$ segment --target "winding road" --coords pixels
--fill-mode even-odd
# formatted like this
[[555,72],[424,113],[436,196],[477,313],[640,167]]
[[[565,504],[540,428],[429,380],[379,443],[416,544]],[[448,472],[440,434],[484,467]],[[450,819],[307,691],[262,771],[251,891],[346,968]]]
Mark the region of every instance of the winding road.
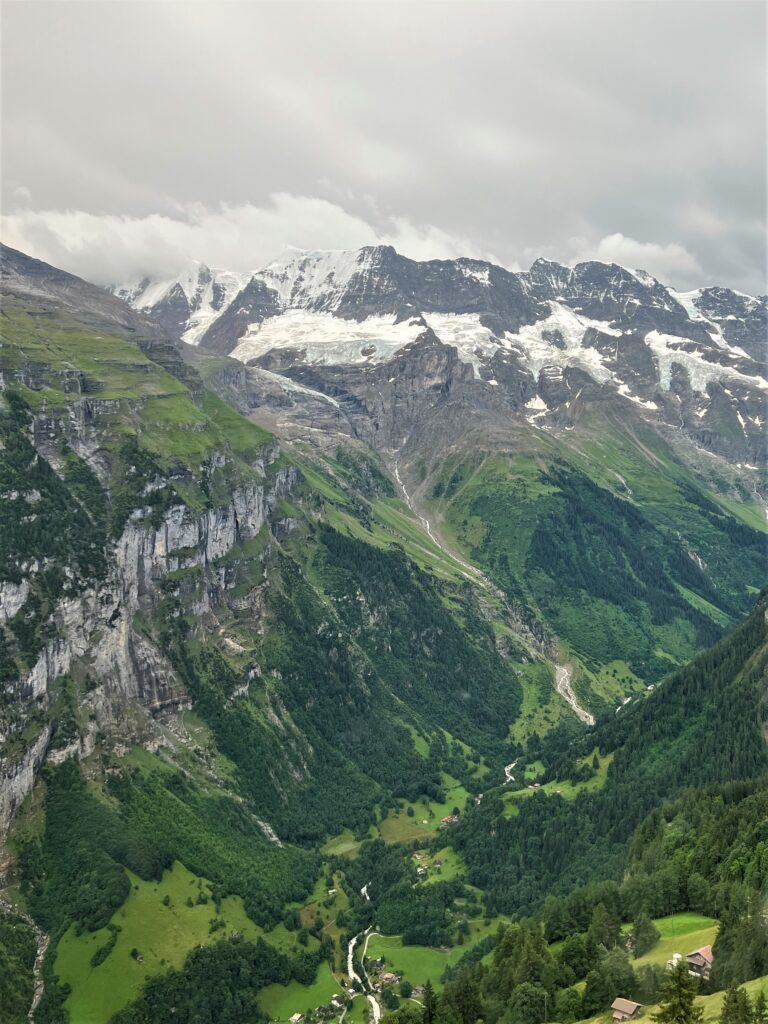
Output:
[[[378,1024],[382,1016],[381,1006],[373,992],[373,987],[366,970],[364,962],[367,954],[368,942],[371,936],[377,934],[370,926],[366,931],[352,937],[349,941],[347,951],[347,974],[352,982],[357,982],[371,1007],[371,1017],[373,1024]],[[360,961],[363,978],[356,971],[354,965],[354,951],[359,939],[364,939]],[[371,898],[367,894],[369,882],[361,891],[367,900]]]
[[556,690],[570,706],[579,719],[587,725],[592,727],[595,723],[595,719],[591,714],[579,705],[571,683],[572,671],[571,667],[566,665],[556,665]]

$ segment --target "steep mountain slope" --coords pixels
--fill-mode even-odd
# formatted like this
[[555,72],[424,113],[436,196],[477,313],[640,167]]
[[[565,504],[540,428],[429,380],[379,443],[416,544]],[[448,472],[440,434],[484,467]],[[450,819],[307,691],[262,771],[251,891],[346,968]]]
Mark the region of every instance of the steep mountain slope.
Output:
[[140,312],[150,313],[170,337],[182,339],[194,345],[210,326],[227,308],[247,283],[251,275],[212,270],[200,263],[195,263],[186,275],[177,280],[155,281],[146,278],[132,285],[126,285],[115,289],[115,294]]
[[[258,1019],[267,982],[303,985],[350,975],[349,943],[380,914],[397,933],[408,927],[420,941],[452,940],[454,923],[479,896],[457,878],[409,896],[418,876],[401,841],[441,844],[459,809],[478,807],[463,835],[484,831],[516,908],[535,903],[547,885],[548,856],[534,878],[520,880],[493,843],[495,792],[514,771],[513,759],[543,754],[550,772],[584,725],[554,688],[554,658],[568,660],[577,699],[611,721],[615,704],[714,638],[747,607],[761,582],[764,550],[746,473],[647,417],[648,410],[574,366],[533,376],[496,355],[494,383],[415,313],[404,311],[416,337],[369,364],[306,363],[291,348],[273,351],[255,366],[174,343],[156,323],[92,286],[4,249],[0,377],[0,827],[3,876],[49,938],[39,1021],[101,1024],[139,999],[125,1020],[145,1019],[148,1005],[184,1006],[193,1017],[213,977],[237,999],[215,1010]],[[289,275],[272,267],[269,301],[301,301],[320,317],[364,303],[399,303],[404,272],[417,299],[446,310],[466,261],[424,283],[419,264],[403,269],[391,252],[372,252],[376,281],[317,260]],[[540,311],[533,284],[519,281],[493,299],[495,315],[518,325]],[[701,713],[723,716],[740,705],[731,687],[727,707],[707,696]],[[615,871],[613,834],[599,861]],[[620,747],[605,724],[605,760]],[[494,931],[498,921],[473,928],[473,942]],[[497,882],[488,878],[491,907],[501,905]],[[532,816],[531,845],[548,830]],[[467,845],[468,866],[477,878],[483,868]],[[659,295],[658,323],[675,313]]]
[[[290,790],[331,785],[313,777],[312,760],[321,774],[344,749],[350,772],[373,771],[354,797],[334,804],[334,827],[359,823],[386,788],[418,785],[419,761],[401,718],[447,728],[500,763],[502,742],[516,710],[515,678],[497,652],[490,627],[460,567],[389,504],[394,489],[368,455],[347,453],[304,476],[268,434],[240,417],[205,388],[195,372],[179,361],[177,376],[156,364],[131,342],[92,332],[31,293],[18,290],[4,302],[3,357],[4,384],[3,593],[4,738],[17,747],[34,711],[40,722],[39,735],[27,750],[17,793],[7,789],[12,806],[29,788],[31,766],[45,751],[56,723],[44,721],[62,677],[74,675],[80,709],[89,706],[92,721],[82,736],[71,721],[72,742],[89,752],[100,730],[123,720],[122,705],[157,709],[204,697],[211,705],[211,723],[246,749],[245,732],[274,749],[270,759],[259,757],[252,783],[261,803],[292,827],[323,833],[329,825],[304,814],[292,826]],[[433,558],[442,576],[426,575],[395,544],[404,542],[425,565]],[[233,691],[247,697],[250,688],[261,711],[240,715]],[[402,753],[392,762],[379,748],[385,738]],[[444,694],[427,715],[437,674]],[[308,686],[319,688],[329,706],[310,700]],[[275,729],[295,738],[288,744],[269,739]],[[456,688],[464,699],[455,705],[443,698]],[[357,615],[343,604],[354,593]]]
[[[0,484],[0,742],[0,818],[3,874],[21,880],[25,902],[50,937],[40,1020],[100,1020],[81,974],[88,964],[132,981],[95,986],[112,1014],[137,994],[148,974],[134,972],[119,934],[134,891],[156,888],[177,862],[193,874],[201,906],[211,899],[217,908],[206,940],[244,915],[263,980],[310,979],[323,959],[343,960],[337,929],[305,943],[276,927],[287,905],[306,902],[321,869],[314,847],[347,828],[363,836],[383,820],[396,797],[443,803],[451,787],[467,798],[485,774],[502,779],[510,727],[517,718],[530,642],[506,607],[428,537],[399,500],[375,458],[360,447],[298,462],[269,435],[215,396],[156,327],[127,310],[125,323],[114,312],[117,301],[68,276],[60,277],[9,253],[14,288],[3,295]],[[175,956],[179,967],[197,939],[193,928]],[[167,958],[152,954],[150,975],[169,969]],[[76,986],[71,1001],[53,974]]]
[[[222,380],[222,394],[236,394],[255,420],[285,435],[314,441],[319,447],[353,437],[382,454],[413,505],[440,541],[485,571],[525,618],[561,640],[608,684],[604,667],[615,661],[626,683],[626,665],[649,683],[692,655],[749,607],[750,595],[764,582],[765,536],[759,505],[753,504],[749,476],[723,460],[707,456],[678,433],[647,419],[644,411],[573,370],[548,386],[554,410],[537,413],[547,430],[529,422],[525,396],[477,382],[457,352],[426,329],[417,341],[397,352],[390,361],[362,370],[353,366],[306,366],[242,371],[233,383],[230,368],[212,369],[212,381]],[[602,696],[616,701],[622,692],[609,686]],[[598,695],[602,687],[585,676],[583,681]],[[288,375],[299,391],[280,386]]]
[[482,803],[468,812],[454,840],[468,861],[472,881],[487,890],[494,906],[505,911],[536,906],[548,893],[564,894],[577,885],[600,878],[620,877],[626,864],[628,839],[647,814],[663,802],[676,797],[687,787],[761,778],[768,765],[764,728],[768,687],[768,602],[764,593],[747,620],[717,645],[670,678],[645,700],[638,700],[598,727],[588,740],[556,757],[550,771],[551,779],[567,780],[576,762],[594,746],[611,760],[602,787],[590,792],[588,787],[569,802],[556,792],[539,792],[522,801],[500,792],[485,795]]
[[563,657],[576,656],[585,667],[576,684],[593,711],[618,698],[640,679],[650,683],[690,657],[744,611],[764,579],[762,472],[765,460],[763,365],[733,343],[734,329],[756,354],[761,348],[765,302],[717,290],[679,296],[645,273],[594,262],[570,268],[539,259],[525,275],[469,260],[413,262],[384,246],[353,253],[292,253],[256,274],[199,342],[225,352],[251,364],[246,371],[203,360],[201,370],[228,400],[285,439],[309,439],[321,449],[358,438],[383,456],[411,504],[441,543],[486,571],[532,628],[565,642]]

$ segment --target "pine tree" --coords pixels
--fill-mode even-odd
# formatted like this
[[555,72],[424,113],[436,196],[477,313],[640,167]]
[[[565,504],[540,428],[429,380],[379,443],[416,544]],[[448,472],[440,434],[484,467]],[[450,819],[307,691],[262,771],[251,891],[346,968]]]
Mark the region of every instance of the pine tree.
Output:
[[768,1002],[765,993],[762,989],[758,994],[754,1002],[752,1018],[754,1024],[768,1024]]
[[650,918],[646,913],[640,913],[634,923],[631,936],[632,948],[632,952],[635,958],[639,957],[650,951],[659,939],[660,935]]
[[696,982],[689,974],[687,962],[682,960],[669,974],[663,988],[659,1011],[651,1017],[656,1024],[700,1024],[703,1017],[703,1007],[694,1005],[697,992]]
[[423,1009],[423,1024],[433,1024],[436,1010],[436,999],[431,980],[427,979],[424,990]]
[[737,988],[735,985],[728,988],[725,994],[719,1020],[721,1024],[737,1024],[738,1016],[738,1011]]
[[618,943],[620,936],[620,926],[618,921],[606,908],[602,903],[598,903],[594,908],[588,934],[593,941],[607,949],[611,949]]

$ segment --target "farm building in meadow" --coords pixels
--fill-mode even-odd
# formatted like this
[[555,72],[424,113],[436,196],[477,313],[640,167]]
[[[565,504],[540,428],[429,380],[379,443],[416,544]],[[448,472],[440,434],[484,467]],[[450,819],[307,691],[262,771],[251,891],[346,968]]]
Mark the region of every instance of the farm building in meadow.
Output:
[[[685,958],[688,968],[689,974],[704,980],[708,980],[711,974],[713,962],[712,947],[708,945],[688,953]],[[673,970],[683,959],[682,954],[676,952],[666,963],[667,970]]]
[[641,1004],[620,997],[615,999],[611,1006],[612,1012],[612,1019],[618,1022],[622,1022],[636,1019],[639,1015]]
[[708,945],[692,952],[686,955],[686,959],[689,969],[689,973],[704,980],[709,979],[712,969],[713,962],[712,947]]

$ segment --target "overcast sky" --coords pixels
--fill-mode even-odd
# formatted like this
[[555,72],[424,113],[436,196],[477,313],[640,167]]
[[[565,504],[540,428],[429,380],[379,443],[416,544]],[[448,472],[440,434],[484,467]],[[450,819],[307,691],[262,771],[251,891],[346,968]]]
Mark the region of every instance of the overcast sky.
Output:
[[384,239],[415,259],[475,255],[525,270],[539,254],[565,262],[592,257],[644,268],[678,288],[718,283],[752,292],[765,291],[766,174],[765,9],[763,2],[692,0],[511,0],[504,2],[191,2],[5,0],[2,11],[2,240],[102,284],[176,272],[191,258],[238,271],[259,268],[286,248],[348,248]]

